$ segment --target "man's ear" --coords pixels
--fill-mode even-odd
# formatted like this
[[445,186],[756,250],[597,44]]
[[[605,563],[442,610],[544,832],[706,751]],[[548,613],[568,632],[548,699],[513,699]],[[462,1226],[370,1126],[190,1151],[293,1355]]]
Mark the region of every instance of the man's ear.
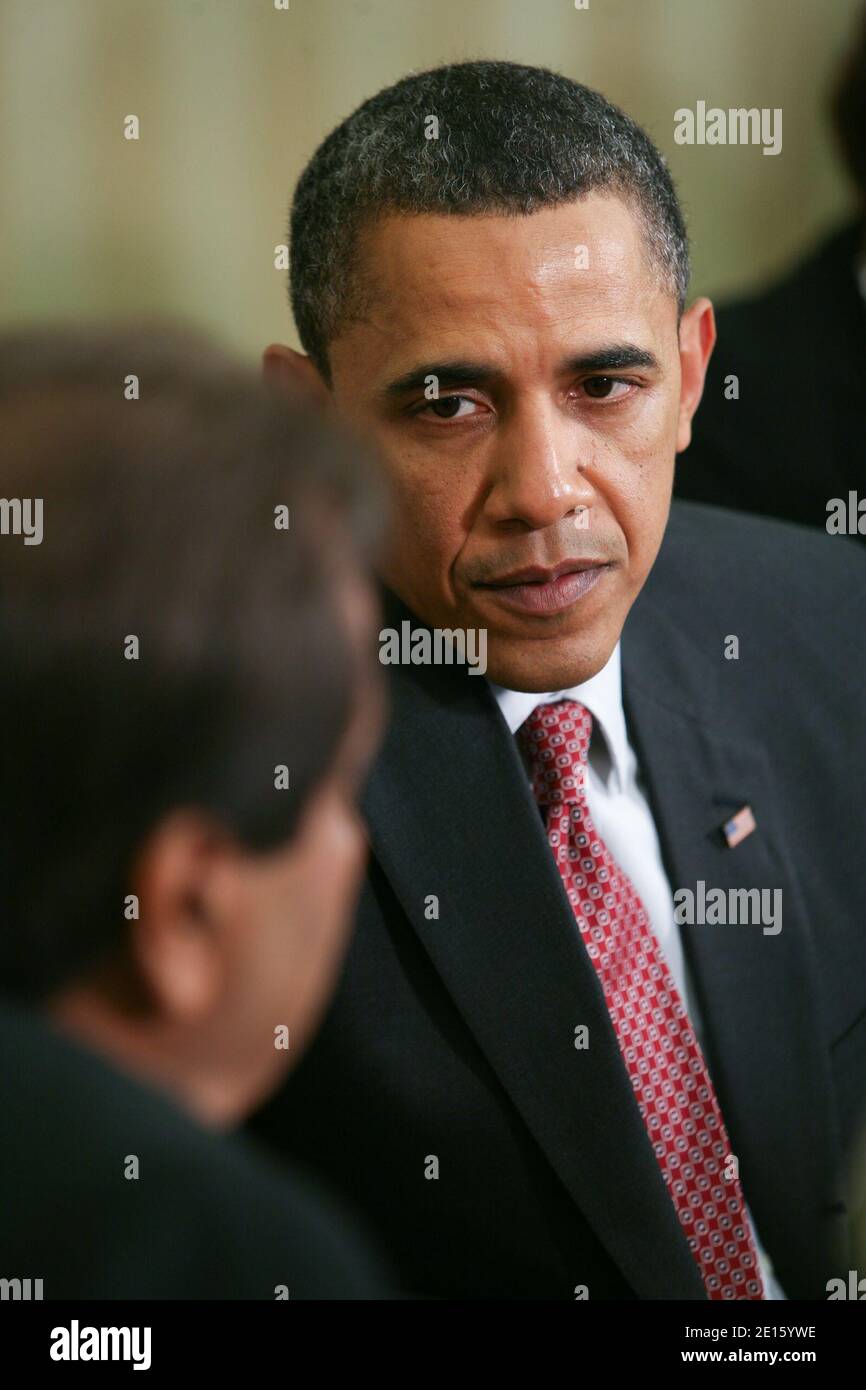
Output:
[[308,356],[282,344],[270,344],[263,352],[263,373],[265,382],[271,387],[305,403],[328,409],[332,404],[330,392],[313,362]]
[[191,1023],[208,1016],[220,999],[232,961],[231,935],[237,914],[237,848],[227,834],[199,812],[176,811],[156,826],[140,849],[132,869],[131,885],[139,900],[139,918],[130,923],[130,954],[135,974],[157,1013],[175,1023]]
[[681,387],[676,449],[677,454],[686,449],[691,441],[691,422],[702,396],[707,367],[716,339],[716,331],[713,307],[709,299],[704,297],[696,300],[682,316],[679,333],[679,343],[681,370]]

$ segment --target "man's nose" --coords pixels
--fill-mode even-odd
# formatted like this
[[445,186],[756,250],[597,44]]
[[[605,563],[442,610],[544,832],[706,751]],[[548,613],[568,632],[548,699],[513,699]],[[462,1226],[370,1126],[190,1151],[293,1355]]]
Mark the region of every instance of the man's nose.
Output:
[[522,405],[500,429],[492,462],[492,483],[486,499],[485,514],[494,525],[518,522],[533,530],[555,525],[575,509],[591,505],[596,493],[582,470],[591,468],[594,443],[592,432],[565,418],[553,403],[536,403]]

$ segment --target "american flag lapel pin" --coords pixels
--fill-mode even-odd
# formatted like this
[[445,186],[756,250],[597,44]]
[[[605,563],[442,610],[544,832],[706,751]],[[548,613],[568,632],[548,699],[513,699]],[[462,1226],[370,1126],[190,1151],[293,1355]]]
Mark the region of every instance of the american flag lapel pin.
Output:
[[735,815],[725,822],[722,828],[728,846],[732,848],[736,846],[756,829],[756,822],[750,806],[746,805],[739,810]]

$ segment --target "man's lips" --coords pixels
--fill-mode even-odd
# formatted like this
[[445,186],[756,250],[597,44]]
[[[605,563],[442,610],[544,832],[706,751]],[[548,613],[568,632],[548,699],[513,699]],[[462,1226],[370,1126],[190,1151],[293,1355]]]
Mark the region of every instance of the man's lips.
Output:
[[483,581],[483,587],[500,587],[528,583],[548,583],[568,573],[578,572],[591,568],[604,566],[607,562],[601,558],[591,557],[572,557],[562,561],[551,567],[529,566],[508,573],[490,580]]
[[601,559],[585,558],[566,560],[552,567],[530,566],[479,584],[477,587],[490,591],[496,601],[521,612],[545,614],[558,612],[568,607],[593,589],[610,567],[610,563]]

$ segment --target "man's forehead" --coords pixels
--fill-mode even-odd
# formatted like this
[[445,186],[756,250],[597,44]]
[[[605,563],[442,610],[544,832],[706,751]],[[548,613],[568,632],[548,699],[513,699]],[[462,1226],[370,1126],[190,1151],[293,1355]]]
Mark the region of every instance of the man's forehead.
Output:
[[627,204],[613,195],[591,194],[579,200],[524,215],[518,214],[386,214],[364,236],[360,269],[381,292],[406,286],[451,304],[495,295],[504,282],[537,295],[580,289],[583,284],[634,282],[649,272],[642,222]]
[[378,352],[387,347],[401,355],[456,349],[469,332],[474,339],[541,330],[566,343],[610,338],[615,319],[616,339],[646,337],[653,310],[665,295],[658,271],[649,261],[641,221],[620,198],[593,194],[582,199],[527,215],[391,215],[382,218],[365,236],[359,272],[366,281],[365,310],[360,325],[379,340]]

